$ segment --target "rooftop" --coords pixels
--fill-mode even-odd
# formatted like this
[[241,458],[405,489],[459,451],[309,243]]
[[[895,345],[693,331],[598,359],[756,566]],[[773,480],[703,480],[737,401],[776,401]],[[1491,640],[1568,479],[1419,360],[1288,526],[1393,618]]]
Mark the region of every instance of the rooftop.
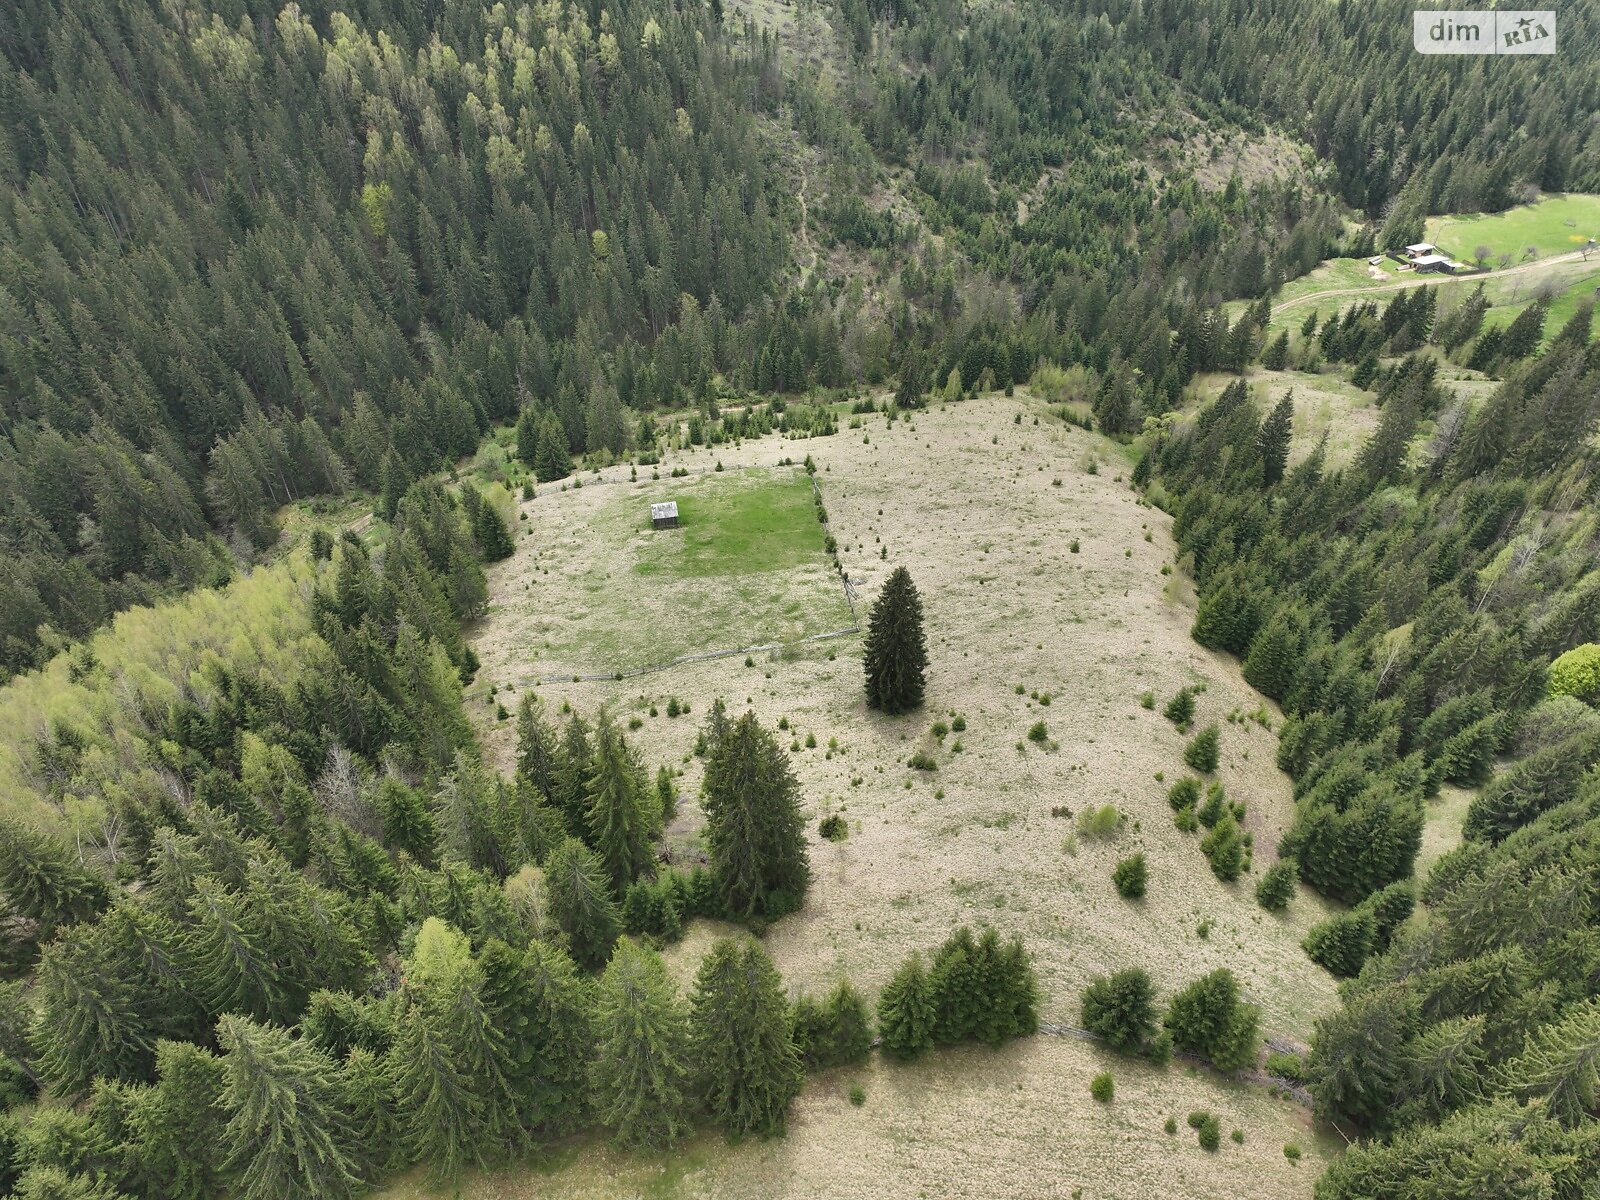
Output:
[[650,505],[652,521],[666,518],[674,518],[678,516],[678,508],[676,500],[666,502],[655,502]]

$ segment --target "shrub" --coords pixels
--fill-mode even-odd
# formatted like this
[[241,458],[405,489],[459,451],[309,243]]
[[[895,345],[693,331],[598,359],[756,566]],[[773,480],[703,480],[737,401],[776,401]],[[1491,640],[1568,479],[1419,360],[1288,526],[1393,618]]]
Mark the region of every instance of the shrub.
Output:
[[1147,883],[1147,869],[1145,857],[1141,852],[1119,860],[1111,876],[1118,892],[1124,899],[1138,899],[1145,895]]
[[1272,1051],[1267,1054],[1265,1062],[1265,1072],[1269,1075],[1284,1079],[1295,1084],[1305,1083],[1306,1075],[1305,1061],[1300,1054]]
[[1194,694],[1192,689],[1186,687],[1180,689],[1169,701],[1163,711],[1164,717],[1182,730],[1186,730],[1192,722],[1195,710]]
[[1097,808],[1089,808],[1080,813],[1075,823],[1080,837],[1103,840],[1114,836],[1120,828],[1122,817],[1115,805],[1108,804]]
[[1174,1117],[1169,1116],[1166,1121],[1164,1127],[1165,1132],[1170,1136],[1175,1135],[1177,1131],[1177,1124]]
[[1282,858],[1265,872],[1256,887],[1256,898],[1261,906],[1271,911],[1282,911],[1294,896],[1298,867],[1296,860],[1292,858]]
[[1147,972],[1139,968],[1130,968],[1107,977],[1097,977],[1084,991],[1081,998],[1081,1019],[1085,1029],[1102,1038],[1115,1049],[1129,1053],[1141,1052],[1150,1045],[1157,1032],[1154,986]]
[[1196,814],[1200,824],[1209,829],[1214,828],[1227,810],[1227,800],[1225,791],[1220,783],[1212,783],[1206,790],[1205,800],[1198,808]]
[[1029,729],[1027,734],[1028,740],[1038,744],[1044,744],[1048,739],[1048,730],[1045,722],[1041,720],[1034,723]]
[[1197,1131],[1198,1144],[1208,1152],[1216,1152],[1220,1147],[1220,1121],[1213,1114],[1206,1114]]
[[1174,824],[1179,830],[1185,832],[1195,832],[1199,827],[1199,822],[1194,807],[1184,807],[1175,813]]
[[666,875],[656,880],[634,882],[627,890],[622,908],[623,923],[628,932],[652,937],[668,942],[677,941],[682,935],[683,905],[673,875]]
[[1141,707],[1147,710],[1153,710],[1155,701],[1154,692],[1146,691],[1140,695],[1139,700]]
[[866,1003],[848,980],[841,980],[823,1001],[819,1002],[803,995],[795,1001],[792,1013],[792,1027],[795,1046],[808,1070],[817,1070],[863,1062],[870,1053],[873,1035],[872,1021]]
[[1109,1103],[1114,1097],[1115,1087],[1113,1075],[1109,1072],[1102,1072],[1094,1077],[1090,1085],[1090,1095],[1097,1101],[1101,1103]]
[[849,1101],[853,1106],[860,1107],[865,1104],[866,1094],[864,1089],[861,1085],[857,1084],[850,1087],[849,1094]]
[[1204,773],[1213,773],[1218,766],[1219,752],[1219,731],[1216,725],[1212,724],[1195,736],[1186,746],[1183,753],[1185,763],[1195,770]]
[[1283,1148],[1284,1155],[1289,1161],[1297,1163],[1303,1154],[1297,1143],[1291,1142],[1285,1144]]
[[832,842],[839,842],[845,840],[848,836],[848,823],[841,814],[831,814],[820,820],[818,828],[819,834],[824,838]]
[[1247,869],[1249,861],[1249,851],[1232,813],[1226,813],[1201,841],[1201,848],[1208,860],[1214,875],[1223,882],[1233,882]]
[[960,733],[965,731],[967,727],[967,723],[965,717],[961,715],[957,715],[952,719],[951,728],[954,732]]
[[1201,795],[1201,781],[1193,777],[1185,777],[1174,783],[1167,793],[1168,803],[1175,811],[1195,807]]
[[938,769],[937,762],[929,755],[919,750],[908,759],[908,766],[914,769],[925,772],[932,772]]

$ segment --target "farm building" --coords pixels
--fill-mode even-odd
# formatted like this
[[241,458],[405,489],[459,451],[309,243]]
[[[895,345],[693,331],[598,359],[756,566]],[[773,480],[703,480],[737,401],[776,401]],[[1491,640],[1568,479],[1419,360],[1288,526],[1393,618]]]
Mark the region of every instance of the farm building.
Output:
[[1413,260],[1422,256],[1433,255],[1438,249],[1435,245],[1428,243],[1419,243],[1405,246],[1406,255]]
[[1461,266],[1445,255],[1436,253],[1428,253],[1414,256],[1409,260],[1414,271],[1425,272],[1453,273]]
[[654,529],[676,528],[679,524],[678,504],[674,501],[652,503],[650,507],[652,524]]

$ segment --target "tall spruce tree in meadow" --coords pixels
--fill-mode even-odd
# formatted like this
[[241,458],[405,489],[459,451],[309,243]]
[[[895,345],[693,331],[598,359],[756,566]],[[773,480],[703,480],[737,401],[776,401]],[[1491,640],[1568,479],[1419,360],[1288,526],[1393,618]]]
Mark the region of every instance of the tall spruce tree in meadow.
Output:
[[604,867],[592,852],[575,838],[568,838],[555,851],[546,865],[545,876],[551,919],[567,939],[568,948],[575,961],[586,969],[593,971],[604,967],[622,927],[620,914]]
[[701,963],[692,992],[690,1017],[692,1056],[704,1100],[713,1117],[731,1133],[773,1135],[782,1133],[788,1108],[802,1087],[804,1075],[794,1041],[782,980],[763,947],[753,941],[725,938],[716,942]]
[[[1258,434],[1257,443],[1262,462],[1262,482],[1264,487],[1271,488],[1283,478],[1287,465],[1292,431],[1293,395],[1292,389],[1280,399],[1263,422]],[[1287,340],[1286,331],[1279,340]]]
[[665,1150],[690,1129],[689,1076],[690,1025],[688,1015],[659,955],[629,938],[620,939],[599,985],[595,1027],[596,1051],[591,1074],[591,1085],[597,1116],[622,1146]]
[[1279,332],[1277,337],[1270,342],[1263,353],[1262,358],[1263,365],[1267,370],[1280,371],[1284,369],[1288,360],[1288,329]]
[[279,1027],[258,1024],[242,1016],[226,1015],[218,1024],[218,1044],[224,1053],[222,1105],[230,1117],[223,1135],[227,1170],[236,1183],[232,1193],[246,1200],[324,1200],[351,1195],[361,1183],[349,1146],[349,1131],[336,1064],[319,1050]]
[[739,916],[778,917],[797,908],[809,882],[809,862],[798,785],[784,750],[748,710],[713,746],[706,765],[704,806],[707,818],[707,843],[721,898],[728,911]]
[[914,952],[883,988],[877,1006],[878,1026],[884,1049],[898,1058],[912,1060],[934,1045],[934,1030],[938,1015],[935,1005],[929,976],[920,954]]
[[865,649],[866,698],[869,706],[892,715],[914,710],[922,705],[927,655],[920,596],[906,568],[900,566],[892,572],[871,610]]
[[633,881],[650,871],[653,859],[652,845],[661,828],[659,800],[636,756],[607,711],[602,710],[596,725],[590,769],[586,787],[586,823],[590,842],[610,876],[614,893],[621,897]]

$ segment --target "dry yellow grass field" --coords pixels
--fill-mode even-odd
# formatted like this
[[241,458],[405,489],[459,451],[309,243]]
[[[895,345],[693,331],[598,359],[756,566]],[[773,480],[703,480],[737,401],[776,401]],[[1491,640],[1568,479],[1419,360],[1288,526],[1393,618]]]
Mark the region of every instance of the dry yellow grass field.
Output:
[[[925,711],[893,720],[866,710],[862,698],[859,638],[812,644],[795,653],[694,663],[629,681],[541,686],[544,703],[642,718],[631,738],[650,765],[674,764],[685,800],[670,839],[682,846],[700,823],[694,733],[712,697],[789,728],[811,828],[813,884],[802,911],[775,925],[765,941],[792,988],[819,991],[844,973],[871,997],[910,950],[934,945],[964,921],[1022,935],[1035,956],[1045,1021],[1076,1023],[1079,991],[1095,974],[1143,965],[1164,994],[1219,965],[1234,968],[1271,1037],[1302,1041],[1335,1000],[1333,980],[1301,952],[1299,939],[1328,910],[1304,890],[1282,917],[1260,909],[1252,891],[1292,813],[1289,782],[1274,766],[1275,735],[1245,713],[1279,720],[1231,663],[1188,638],[1193,604],[1171,563],[1170,518],[1142,503],[1126,481],[1127,460],[1110,442],[1053,421],[1032,401],[992,396],[936,408],[886,427],[882,414],[831,437],[795,443],[777,437],[673,455],[669,465],[751,467],[814,456],[844,568],[869,599],[893,566],[908,566],[923,595],[931,662]],[[517,1176],[484,1179],[472,1196],[569,1195],[1029,1195],[1140,1196],[1308,1196],[1319,1154],[1299,1109],[1204,1073],[1117,1063],[1118,1101],[1107,1111],[1088,1099],[1088,1078],[1108,1060],[1095,1047],[1042,1036],[1000,1052],[947,1052],[911,1069],[875,1065],[864,1074],[868,1105],[849,1109],[840,1080],[813,1081],[784,1141],[620,1165],[588,1145],[556,1180]],[[1221,781],[1248,809],[1256,872],[1229,886],[1211,876],[1195,835],[1174,829],[1164,792],[1183,773],[1183,737],[1159,713],[1167,697],[1199,683],[1197,727],[1216,720],[1222,729]],[[513,559],[490,568],[491,596],[562,612],[582,603],[563,573],[542,574],[543,538],[583,535],[539,514],[562,514],[573,493],[552,493],[522,504],[532,531]],[[510,767],[514,723],[494,721],[487,687],[525,679],[549,673],[510,617],[490,619],[474,642],[483,663],[471,708],[498,767]],[[1197,1149],[1183,1115],[1210,1106],[1246,1133],[1213,1156]],[[1114,862],[1138,849],[1149,859],[1150,889],[1142,902],[1121,900],[1109,879]],[[1114,803],[1127,818],[1120,835],[1102,843],[1077,836],[1071,813]],[[716,931],[699,925],[667,957],[684,982]],[[816,836],[816,820],[833,811],[848,817],[849,838],[833,844]],[[600,493],[648,495],[650,483],[581,491],[584,505]],[[930,724],[961,714],[967,728],[935,739]],[[667,719],[668,696],[690,700],[691,715]],[[905,765],[918,749],[937,760],[933,773]],[[1281,1149],[1299,1139],[1308,1157],[1295,1167]],[[1041,748],[1025,736],[1042,719],[1050,741]],[[1180,1119],[1176,1140],[1161,1131],[1168,1111]],[[729,627],[724,644],[758,640]]]

